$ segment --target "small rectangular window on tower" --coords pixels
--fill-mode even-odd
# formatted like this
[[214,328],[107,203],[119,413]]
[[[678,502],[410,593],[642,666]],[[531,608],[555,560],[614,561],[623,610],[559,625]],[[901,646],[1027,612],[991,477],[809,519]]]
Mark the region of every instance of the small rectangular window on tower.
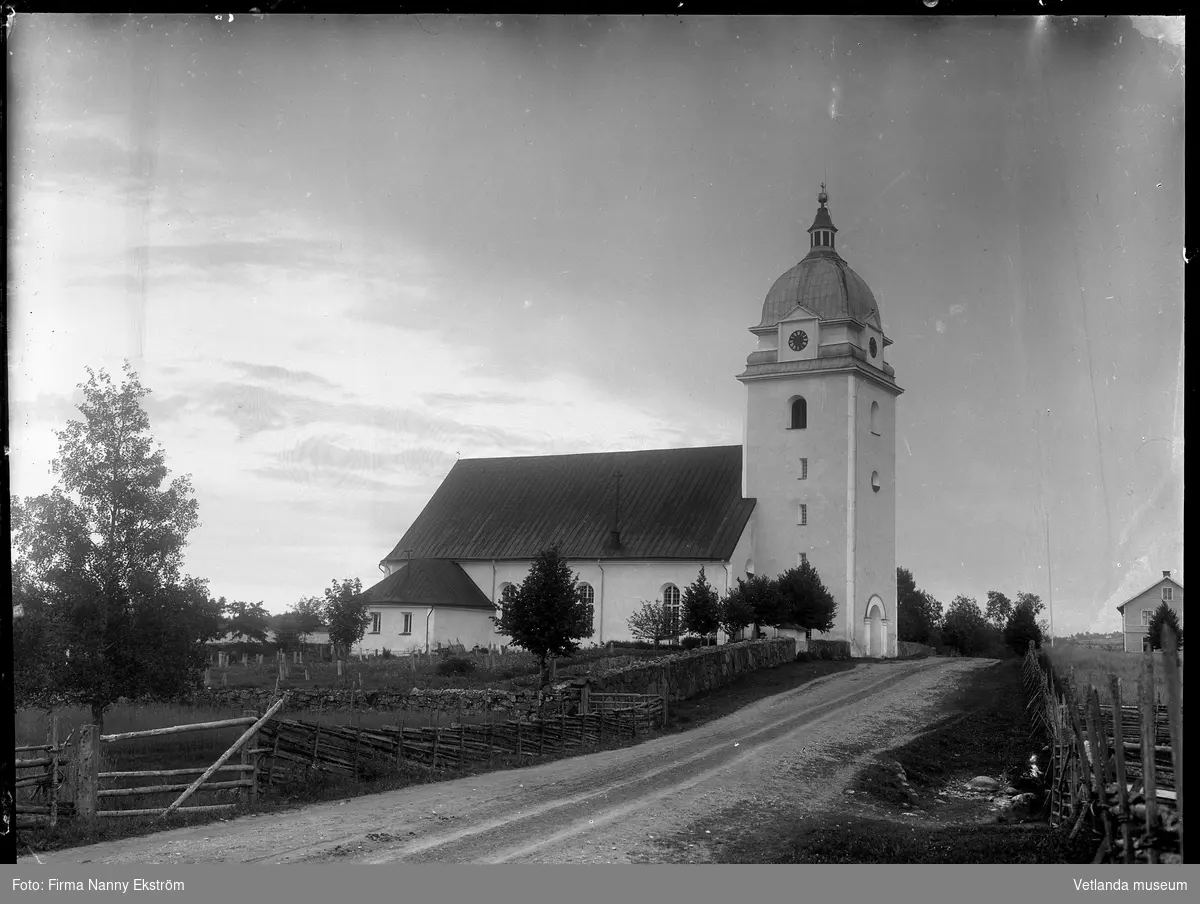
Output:
[[798,507],[797,521],[798,525],[807,525],[807,504],[799,504]]
[[800,468],[800,475],[798,479],[804,480],[807,479],[808,467],[808,458],[799,458]]

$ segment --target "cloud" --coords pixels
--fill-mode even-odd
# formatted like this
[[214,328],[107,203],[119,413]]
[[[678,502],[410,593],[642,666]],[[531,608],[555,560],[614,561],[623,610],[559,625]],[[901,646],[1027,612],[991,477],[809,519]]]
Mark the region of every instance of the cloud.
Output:
[[414,437],[435,438],[443,444],[466,441],[503,448],[527,450],[536,445],[529,438],[495,426],[462,422],[414,409],[371,404],[328,401],[317,397],[284,392],[271,388],[221,381],[206,391],[206,405],[210,411],[232,423],[243,439],[260,433],[288,428],[338,424]]
[[192,401],[192,397],[185,394],[175,394],[167,396],[162,396],[152,393],[142,399],[142,406],[153,421],[174,419],[187,408]]
[[441,478],[455,461],[455,455],[424,445],[398,451],[381,451],[343,446],[320,437],[309,437],[275,456],[282,466],[292,467],[310,465],[317,468],[341,471],[361,471],[375,473],[401,473],[418,475],[424,478]]
[[391,492],[398,488],[391,483],[366,477],[347,471],[285,466],[268,466],[254,469],[250,472],[261,477],[292,483],[313,489],[335,489],[341,491],[351,491],[356,490],[378,492]]
[[1185,16],[1129,16],[1132,23],[1137,30],[1147,37],[1169,44],[1182,50],[1185,45]]
[[336,384],[310,371],[291,369],[274,365],[255,364],[233,360],[230,364],[247,376],[266,381],[273,381],[288,384],[312,384],[335,388]]
[[431,406],[460,406],[480,404],[498,404],[531,405],[542,404],[537,400],[531,399],[517,394],[494,391],[478,391],[476,392],[438,392],[426,393],[420,396],[421,401]]
[[224,239],[172,244],[163,243],[131,248],[132,254],[145,256],[155,267],[172,265],[212,276],[242,275],[248,268],[263,267],[285,268],[291,271],[313,271],[324,272],[342,267],[341,246],[331,241],[282,236],[272,238],[249,240]]

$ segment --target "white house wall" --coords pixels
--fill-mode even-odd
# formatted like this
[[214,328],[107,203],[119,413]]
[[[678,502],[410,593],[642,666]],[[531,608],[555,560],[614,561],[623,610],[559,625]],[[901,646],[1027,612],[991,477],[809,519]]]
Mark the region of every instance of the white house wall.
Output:
[[1185,588],[1171,580],[1165,578],[1125,604],[1123,622],[1124,648],[1126,652],[1142,652],[1143,639],[1148,633],[1148,628],[1142,624],[1142,610],[1155,610],[1163,603],[1162,592],[1164,587],[1172,587],[1172,600],[1168,601],[1168,605],[1176,614],[1181,630],[1184,628],[1183,597]]
[[[702,564],[710,584],[723,594],[727,587],[725,563],[717,561],[637,561],[588,559],[567,561],[579,580],[591,585],[594,593],[595,629],[592,637],[583,641],[583,645],[632,640],[626,620],[646,601],[660,601],[663,586],[671,582],[682,591],[695,580]],[[488,597],[498,602],[505,584],[521,584],[533,563],[526,561],[458,562],[463,569]],[[748,525],[735,548],[733,563],[729,566],[728,583],[731,587],[737,576],[745,576],[744,565],[750,554],[750,529]],[[508,643],[507,638],[499,636],[495,643]]]
[[[846,375],[800,374],[783,378],[747,382],[746,495],[756,500],[753,518],[754,565],[756,573],[773,577],[798,564],[800,552],[805,554],[839,604],[839,615],[843,617],[846,580],[846,520],[847,442]],[[803,395],[807,403],[807,429],[790,430],[790,399]],[[843,640],[846,630],[840,616],[832,632],[818,637]],[[798,525],[798,505],[807,505],[807,525]],[[807,478],[802,480],[800,458],[808,458]]]
[[[892,393],[867,380],[859,378],[856,419],[858,426],[857,457],[855,581],[855,628],[863,651],[869,650],[869,632],[864,620],[871,596],[879,596],[883,602],[888,623],[884,626],[886,642],[885,656],[897,656],[896,545],[895,464],[896,454],[895,420],[896,398]],[[879,408],[875,432],[871,431],[870,412],[871,402],[878,402]],[[878,493],[872,491],[872,472],[878,472],[881,487]]]

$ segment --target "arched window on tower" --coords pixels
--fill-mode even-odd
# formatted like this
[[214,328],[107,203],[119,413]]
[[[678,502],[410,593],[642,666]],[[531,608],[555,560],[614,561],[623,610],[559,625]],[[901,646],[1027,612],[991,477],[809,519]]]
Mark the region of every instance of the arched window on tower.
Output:
[[806,400],[802,397],[797,397],[791,403],[791,418],[790,429],[806,429],[807,425],[807,405]]
[[870,430],[875,435],[880,435],[879,414],[880,407],[877,401],[872,401],[870,408]]

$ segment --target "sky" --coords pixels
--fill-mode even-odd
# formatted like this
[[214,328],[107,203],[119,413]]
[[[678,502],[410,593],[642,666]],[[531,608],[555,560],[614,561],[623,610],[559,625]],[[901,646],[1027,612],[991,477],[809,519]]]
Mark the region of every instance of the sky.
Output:
[[380,580],[378,567],[458,458],[739,444],[746,391],[739,382],[766,292],[803,255],[821,181],[826,180],[841,254],[877,295],[897,381],[897,560],[937,599],[1028,591],[1052,599],[1056,633],[1118,629],[1116,606],[1170,570],[1183,577],[1183,23],[1158,17],[884,18],[191,17],[16,15],[9,40],[9,384],[11,492],[23,498],[50,490],[57,432],[74,414],[87,366],[117,374],[126,358],[152,393],[145,404],[172,473],[192,475],[202,524],[191,536],[185,570],[209,580],[212,594],[283,609],[343,577]]

